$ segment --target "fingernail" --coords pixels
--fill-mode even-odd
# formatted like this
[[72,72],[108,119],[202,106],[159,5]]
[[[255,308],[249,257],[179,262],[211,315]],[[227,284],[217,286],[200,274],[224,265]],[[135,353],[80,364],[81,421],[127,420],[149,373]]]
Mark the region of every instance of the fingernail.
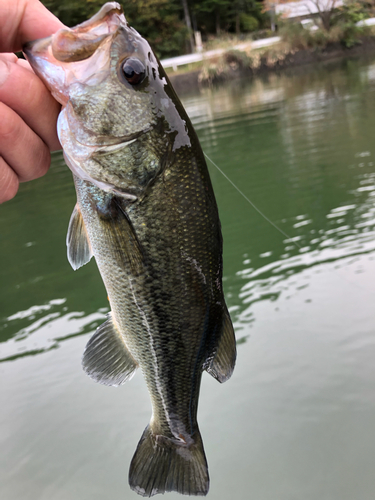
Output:
[[2,86],[8,78],[9,77],[10,69],[8,62],[0,58],[0,86]]

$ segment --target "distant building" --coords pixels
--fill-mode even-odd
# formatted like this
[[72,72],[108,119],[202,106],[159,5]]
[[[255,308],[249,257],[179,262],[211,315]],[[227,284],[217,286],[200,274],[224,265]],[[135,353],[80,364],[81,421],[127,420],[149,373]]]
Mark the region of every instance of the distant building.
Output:
[[281,3],[275,2],[274,5],[275,11],[277,15],[281,15],[285,18],[294,18],[298,17],[302,18],[308,16],[318,14],[319,11],[324,12],[330,11],[343,5],[343,0],[304,0],[295,2]]

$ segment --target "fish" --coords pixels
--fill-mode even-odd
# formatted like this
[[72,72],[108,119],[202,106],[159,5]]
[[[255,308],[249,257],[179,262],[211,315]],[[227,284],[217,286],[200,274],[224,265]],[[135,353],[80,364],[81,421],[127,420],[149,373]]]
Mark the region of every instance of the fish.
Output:
[[90,19],[72,28],[62,28],[50,37],[27,43],[23,50],[33,69],[62,107],[57,126],[66,164],[72,170],[77,198],[67,232],[67,254],[74,271],[94,257],[106,289],[111,310],[106,320],[91,337],[83,353],[82,363],[84,371],[95,381],[108,386],[120,386],[132,377],[139,366],[144,378],[151,398],[152,413],[150,421],[143,433],[130,464],[129,486],[144,497],[171,491],[189,495],[206,495],[209,488],[208,466],[197,420],[198,401],[203,370],[224,383],[232,374],[236,359],[235,335],[224,297],[222,282],[222,236],[218,210],[205,159],[195,131],[163,68],[147,41],[127,23],[121,7],[117,2],[108,2]]

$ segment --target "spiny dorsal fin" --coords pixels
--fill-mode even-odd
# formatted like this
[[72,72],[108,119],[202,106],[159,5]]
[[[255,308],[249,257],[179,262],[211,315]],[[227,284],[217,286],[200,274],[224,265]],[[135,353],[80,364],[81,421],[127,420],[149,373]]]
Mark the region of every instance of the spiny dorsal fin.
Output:
[[85,349],[82,360],[83,369],[95,381],[105,385],[116,386],[123,384],[133,376],[138,366],[128,350],[122,336],[113,322],[111,314],[109,314],[107,321],[99,327],[89,341]]
[[104,236],[110,244],[118,262],[121,267],[125,266],[134,275],[140,275],[144,270],[144,259],[142,249],[131,222],[128,217],[126,212],[122,205],[121,199],[114,196],[105,207],[100,209],[101,223]]
[[213,358],[206,370],[210,374],[221,383],[225,382],[231,376],[234,369],[236,358],[236,344],[234,332],[231,320],[228,312],[226,309],[223,319],[223,330]]
[[90,261],[92,254],[91,246],[87,236],[87,234],[82,215],[77,204],[76,204],[70,219],[67,235],[66,243],[67,245],[67,253],[68,259],[73,269],[76,270]]

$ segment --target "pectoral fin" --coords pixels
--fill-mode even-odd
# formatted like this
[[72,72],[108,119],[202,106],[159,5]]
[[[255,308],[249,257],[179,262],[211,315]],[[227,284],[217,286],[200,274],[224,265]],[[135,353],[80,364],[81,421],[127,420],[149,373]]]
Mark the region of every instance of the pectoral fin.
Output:
[[67,235],[66,243],[67,245],[67,253],[68,259],[73,269],[76,270],[89,262],[92,256],[91,246],[87,236],[87,234],[82,215],[77,204],[76,204],[70,219]]
[[111,314],[109,315],[108,320],[99,327],[89,341],[85,349],[82,360],[83,369],[95,381],[105,385],[114,386],[118,386],[123,384],[133,376],[138,366],[128,350],[122,336],[113,322]]
[[231,376],[234,369],[236,358],[236,344],[234,332],[231,320],[227,309],[224,314],[223,323],[223,330],[212,360],[205,370],[221,383],[225,382]]
[[109,241],[113,252],[120,267],[124,268],[130,271],[134,275],[140,275],[144,269],[144,259],[142,249],[130,220],[129,219],[125,210],[121,204],[121,200],[114,196],[105,207],[97,207],[101,217],[101,221],[103,232],[103,237]]

